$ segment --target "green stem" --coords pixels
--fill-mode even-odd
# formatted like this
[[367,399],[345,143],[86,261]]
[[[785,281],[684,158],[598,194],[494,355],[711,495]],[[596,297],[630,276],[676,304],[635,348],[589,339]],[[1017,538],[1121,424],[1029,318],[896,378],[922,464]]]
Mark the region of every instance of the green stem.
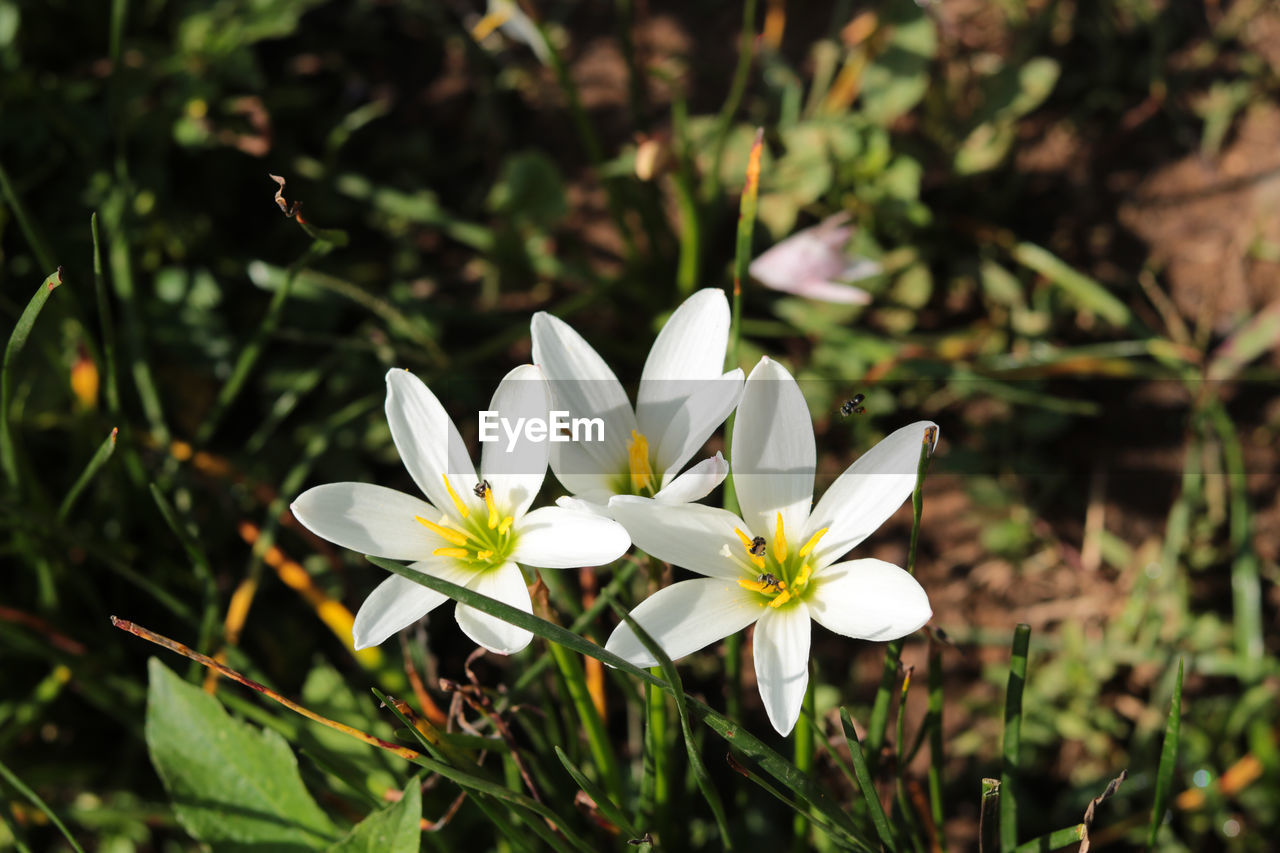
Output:
[[623,787],[617,758],[603,721],[593,701],[586,683],[584,669],[575,656],[564,647],[554,643],[548,643],[548,647],[561,673],[586,736],[588,745],[604,786],[610,797],[616,803],[623,803]]
[[10,181],[7,172],[0,163],[0,195],[11,210],[40,268],[51,269],[56,266],[53,255],[49,250],[28,216]]
[[[668,722],[665,690],[651,684],[646,684],[646,714],[647,718],[646,747],[648,755],[646,769],[652,776],[652,824],[659,839],[665,841],[671,788],[670,779],[670,755],[667,728]],[[652,667],[649,672],[657,678],[661,675],[661,667]]]
[[0,370],[0,463],[11,488],[16,492],[19,485],[19,475],[16,452],[10,425],[10,408],[12,393],[12,373],[15,359],[25,346],[35,322],[53,290],[62,282],[61,267],[44,279],[20,316],[6,346]]
[[1023,622],[1016,627],[1014,636],[1006,698],[1003,745],[1003,764],[1000,783],[999,835],[1003,851],[1012,851],[1017,845],[1017,801],[1014,787],[1018,779],[1020,740],[1020,727],[1022,715],[1022,698],[1027,672],[1027,660],[1031,627]]
[[745,0],[739,43],[739,55],[729,93],[718,117],[713,142],[713,153],[710,171],[705,180],[702,196],[704,203],[712,201],[720,193],[720,170],[723,154],[732,120],[740,104],[746,88],[752,63],[757,0]]
[[[801,773],[812,774],[814,751],[814,728],[813,721],[815,713],[814,679],[815,673],[811,671],[803,701],[803,711],[797,721],[793,733],[793,759],[796,767]],[[810,830],[810,822],[806,816],[798,813],[793,817],[793,849],[799,853],[808,849],[808,838]]]
[[93,264],[94,286],[101,330],[105,380],[105,386],[108,409],[113,415],[118,415],[120,408],[116,355],[115,327],[104,278],[100,245],[97,212],[91,214],[91,230],[93,245]]
[[941,853],[947,853],[944,829],[944,817],[942,802],[942,771],[944,763],[943,736],[943,719],[944,701],[941,644],[930,639],[928,684],[929,692],[929,739],[930,761],[927,778],[935,849]]

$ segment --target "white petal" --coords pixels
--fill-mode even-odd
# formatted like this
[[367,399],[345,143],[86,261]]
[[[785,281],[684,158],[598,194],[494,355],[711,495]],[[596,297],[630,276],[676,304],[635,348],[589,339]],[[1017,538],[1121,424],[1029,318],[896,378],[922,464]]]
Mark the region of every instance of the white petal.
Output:
[[579,496],[562,496],[557,498],[555,502],[556,506],[577,512],[583,512],[604,517],[611,518],[608,512],[608,501],[614,496],[610,492],[590,492]]
[[920,453],[929,427],[937,431],[934,423],[922,421],[898,429],[860,457],[833,483],[816,505],[809,519],[804,535],[805,539],[824,527],[830,528],[813,551],[813,565],[820,566],[834,562],[866,538],[894,513],[913,491]]
[[763,357],[747,379],[735,421],[731,451],[734,484],[743,519],[758,533],[773,541],[777,516],[781,512],[786,530],[800,532],[809,512],[816,464],[816,453],[811,417],[806,403],[797,383],[781,365]]
[[790,733],[799,716],[808,682],[808,667],[811,631],[809,611],[802,600],[791,606],[774,609],[767,606],[756,627],[753,644],[754,665],[761,697],[770,721],[776,730],[783,735]]
[[[500,654],[512,654],[526,647],[533,637],[532,633],[469,606],[459,603],[456,608],[456,618],[459,626],[469,638],[490,651]],[[522,573],[514,563],[509,562],[500,567],[475,574],[467,584],[468,588],[527,612],[532,613],[532,604]]]
[[605,565],[623,555],[632,543],[624,528],[615,521],[596,513],[575,511],[556,506],[538,508],[516,523],[517,542],[511,559],[522,564],[544,568],[568,568]]
[[645,363],[637,396],[636,415],[641,430],[653,443],[663,434],[677,411],[702,380],[719,378],[724,368],[730,322],[730,312],[727,300],[722,290],[709,288],[695,292],[675,310],[655,340]]
[[[622,477],[628,470],[628,461],[623,446],[623,457],[616,464],[603,462],[589,451],[586,443],[564,442],[553,442],[550,448],[550,466],[557,479],[565,489],[576,495],[599,492],[604,492],[608,496],[613,494]],[[605,436],[609,435],[610,425],[605,423]],[[562,405],[553,401],[553,407]],[[625,436],[631,438],[629,432]]]
[[705,497],[725,479],[729,471],[729,465],[721,453],[717,452],[714,457],[703,460],[673,480],[653,497],[655,501],[673,504],[691,503]]
[[[446,596],[398,575],[392,575],[378,586],[365,600],[357,612],[353,626],[353,642],[356,649],[379,645],[393,634],[412,624],[447,600]],[[412,569],[437,576],[457,584],[465,584],[469,573],[453,561],[434,557],[409,565]]]
[[[495,502],[505,511],[518,518],[525,513],[542,485],[549,459],[550,435],[538,440],[529,439],[527,430],[520,428],[521,418],[527,423],[534,418],[546,423],[550,406],[547,385],[540,371],[532,365],[523,365],[512,370],[500,383],[487,409],[495,414],[497,425],[489,434],[497,439],[482,442],[481,476],[489,482],[494,491]],[[507,433],[508,428],[517,432],[513,442]]]
[[[548,381],[554,409],[569,411],[569,417],[603,418],[604,422],[604,441],[583,442],[579,445],[595,463],[589,468],[563,471],[568,474],[603,474],[610,476],[627,471],[627,444],[636,425],[635,416],[625,392],[612,371],[598,354],[572,327],[546,312],[537,312],[531,321],[532,357]],[[556,467],[558,477],[564,468]],[[567,457],[564,461],[575,461]]]
[[369,484],[345,482],[313,487],[299,496],[290,507],[296,519],[311,532],[337,545],[362,553],[385,558],[409,560],[422,558],[445,543],[414,519],[419,516],[435,521],[441,514],[425,501],[392,489]]
[[812,279],[800,282],[788,289],[794,294],[801,297],[838,304],[865,305],[871,303],[871,294],[859,287],[834,281]]
[[456,427],[438,400],[422,381],[406,370],[392,369],[386,375],[388,389],[386,412],[393,439],[406,468],[421,490],[438,509],[452,516],[458,514],[442,478],[446,475],[458,496],[477,512],[485,506],[472,492],[478,480],[472,463]]
[[739,368],[714,379],[683,383],[689,387],[690,395],[670,418],[658,434],[660,438],[654,456],[657,469],[662,472],[663,482],[668,483],[737,406],[742,393],[743,373]]
[[[638,548],[662,560],[710,577],[717,577],[735,582],[740,578],[753,577],[759,572],[749,561],[745,547],[734,530],[743,528],[743,521],[725,510],[698,504],[671,504],[635,496],[617,496],[610,501],[609,510],[613,517],[624,526]],[[743,530],[750,537],[752,531]]]
[[[762,598],[732,582],[708,577],[680,582],[660,590],[636,607],[630,615],[658,644],[670,659],[676,660],[740,630],[754,622],[767,608]],[[639,666],[655,666],[658,662],[648,652],[625,621],[617,626],[606,643],[606,649]]]
[[851,638],[884,641],[896,639],[916,631],[930,619],[932,614],[926,593],[915,578],[899,567],[884,561],[868,558],[836,564],[817,573],[811,582],[813,586],[808,597],[812,618],[831,631]]

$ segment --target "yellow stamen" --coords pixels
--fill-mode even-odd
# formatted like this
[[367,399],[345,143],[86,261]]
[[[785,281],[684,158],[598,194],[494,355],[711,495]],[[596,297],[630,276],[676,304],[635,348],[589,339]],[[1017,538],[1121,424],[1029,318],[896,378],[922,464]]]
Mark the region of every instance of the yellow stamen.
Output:
[[514,518],[511,516],[506,516],[498,526],[498,534],[501,536],[506,534],[514,523]]
[[649,458],[649,447],[646,437],[633,429],[631,440],[628,444],[629,468],[633,493],[652,492],[655,479]]
[[783,519],[780,512],[776,515],[776,530],[773,545],[773,553],[776,561],[780,564],[784,564],[788,556],[788,548],[784,530]]
[[469,516],[469,509],[454,490],[445,474],[441,474],[449,495],[461,517],[465,519]]
[[451,557],[459,559],[467,559],[471,554],[465,548],[440,548],[436,549],[432,552],[434,556],[440,556]]
[[801,549],[798,553],[800,557],[805,557],[812,551],[822,537],[828,532],[829,528],[825,527],[815,533]]
[[753,539],[740,529],[735,526],[734,531],[741,541],[748,553],[749,558],[757,568],[763,569],[766,566],[763,557],[752,553]]
[[478,42],[483,40],[489,35],[508,21],[512,15],[511,8],[501,8],[486,15],[472,28],[472,36]]
[[777,608],[779,607],[791,599],[791,592],[788,590],[784,590],[769,603],[770,608]]
[[808,563],[804,563],[794,581],[794,585],[797,587],[803,587],[809,579],[812,573],[811,567]]
[[765,583],[756,580],[738,579],[738,584],[742,587],[751,591],[764,593],[766,589]]
[[463,546],[467,544],[469,540],[469,536],[464,532],[451,529],[430,521],[420,516],[414,516],[418,522],[446,540],[458,546]]
[[494,552],[490,550],[482,550],[477,552],[476,556],[477,560],[482,561],[487,561],[493,556]]
[[499,522],[499,516],[492,494],[492,488],[484,488],[484,499],[488,509],[488,527],[492,529],[497,527]]

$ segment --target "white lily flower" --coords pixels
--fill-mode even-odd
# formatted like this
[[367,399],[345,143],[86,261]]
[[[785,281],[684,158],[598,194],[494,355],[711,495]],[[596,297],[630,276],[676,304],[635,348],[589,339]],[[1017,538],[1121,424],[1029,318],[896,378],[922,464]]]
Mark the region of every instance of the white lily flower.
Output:
[[656,339],[645,361],[634,410],[619,380],[595,350],[569,325],[544,311],[534,315],[531,326],[534,361],[548,378],[556,407],[568,411],[571,418],[599,418],[603,423],[602,440],[554,443],[549,464],[559,480],[577,499],[561,499],[561,505],[603,509],[614,494],[636,494],[679,505],[705,497],[727,476],[728,465],[719,453],[680,474],[682,468],[737,405],[744,382],[741,368],[722,373],[730,325],[730,309],[722,290],[703,288],[676,309]]
[[[315,486],[298,497],[290,507],[298,520],[312,532],[342,547],[378,557],[411,561],[409,567],[487,595],[532,613],[530,597],[519,564],[544,568],[568,568],[606,564],[621,556],[631,544],[623,527],[595,514],[552,506],[528,511],[545,478],[549,445],[522,430],[516,440],[484,443],[479,477],[452,420],[426,385],[407,370],[393,369],[387,375],[386,412],[393,439],[408,472],[430,502],[381,486],[349,482]],[[394,574],[370,593],[355,617],[352,636],[356,649],[377,645],[445,602],[447,596]],[[527,364],[511,371],[500,383],[488,408],[512,424],[519,418],[548,418],[549,400],[546,382],[536,367]],[[460,628],[476,643],[495,653],[510,654],[525,648],[532,634],[459,602],[455,615]]]
[[[913,491],[922,443],[937,437],[936,424],[921,421],[895,431],[852,464],[811,509],[816,456],[812,422],[799,386],[783,367],[765,357],[747,379],[735,423],[731,452],[734,484],[743,516],[703,505],[673,506],[638,497],[620,496],[611,500],[610,511],[628,530],[636,546],[658,558],[705,576],[667,586],[640,604],[630,614],[674,660],[755,623],[754,662],[761,697],[771,723],[779,733],[788,734],[798,718],[807,685],[811,619],[842,636],[880,641],[895,639],[919,629],[932,615],[926,594],[916,579],[899,567],[877,559],[838,560],[878,528]],[[605,648],[642,667],[657,664],[625,622],[609,638]]]
[[752,277],[769,288],[816,300],[844,304],[868,304],[871,298],[866,291],[849,283],[881,273],[880,263],[866,258],[846,256],[845,248],[853,233],[846,214],[837,214],[812,227],[799,231],[776,244],[750,263],[749,272]]

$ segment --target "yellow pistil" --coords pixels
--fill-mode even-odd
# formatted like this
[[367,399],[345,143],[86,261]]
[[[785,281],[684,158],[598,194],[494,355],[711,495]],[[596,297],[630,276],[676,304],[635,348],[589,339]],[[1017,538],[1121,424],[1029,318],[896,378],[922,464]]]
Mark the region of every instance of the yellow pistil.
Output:
[[493,556],[494,552],[491,550],[479,550],[476,555],[476,559],[482,562],[486,562]]
[[798,553],[801,558],[805,557],[814,549],[821,538],[828,532],[829,528],[825,527],[815,533],[801,549]]
[[465,546],[470,540],[469,535],[464,532],[445,527],[441,525],[419,516],[414,516],[418,522],[446,540],[458,546]]
[[464,504],[449,482],[447,475],[442,474],[442,478],[450,497],[458,511],[461,517],[465,519],[469,516],[469,508]]
[[458,559],[469,559],[470,553],[467,549],[459,547],[453,548],[444,547],[436,549],[432,552],[434,556],[439,556],[450,557]]
[[791,590],[784,590],[768,603],[771,608],[777,608],[784,604],[791,599],[792,595]]
[[766,590],[766,584],[763,582],[758,580],[738,579],[738,584],[745,589],[755,592],[764,593]]
[[633,429],[631,439],[628,444],[629,469],[631,479],[632,491],[637,494],[644,492],[652,493],[655,480],[649,457],[649,447],[646,437]]
[[773,554],[776,561],[779,565],[785,564],[788,556],[788,547],[784,529],[783,519],[780,512],[776,515],[776,530],[773,545]]
[[747,552],[749,557],[756,567],[762,569],[765,567],[765,561],[763,555],[758,555],[753,552],[754,540],[740,529],[735,526],[734,531],[739,538]]
[[502,520],[497,529],[498,534],[502,536],[506,534],[514,523],[514,518],[511,516],[507,516]]
[[793,583],[794,586],[799,588],[805,586],[810,578],[812,571],[811,567],[806,561],[802,566]]

